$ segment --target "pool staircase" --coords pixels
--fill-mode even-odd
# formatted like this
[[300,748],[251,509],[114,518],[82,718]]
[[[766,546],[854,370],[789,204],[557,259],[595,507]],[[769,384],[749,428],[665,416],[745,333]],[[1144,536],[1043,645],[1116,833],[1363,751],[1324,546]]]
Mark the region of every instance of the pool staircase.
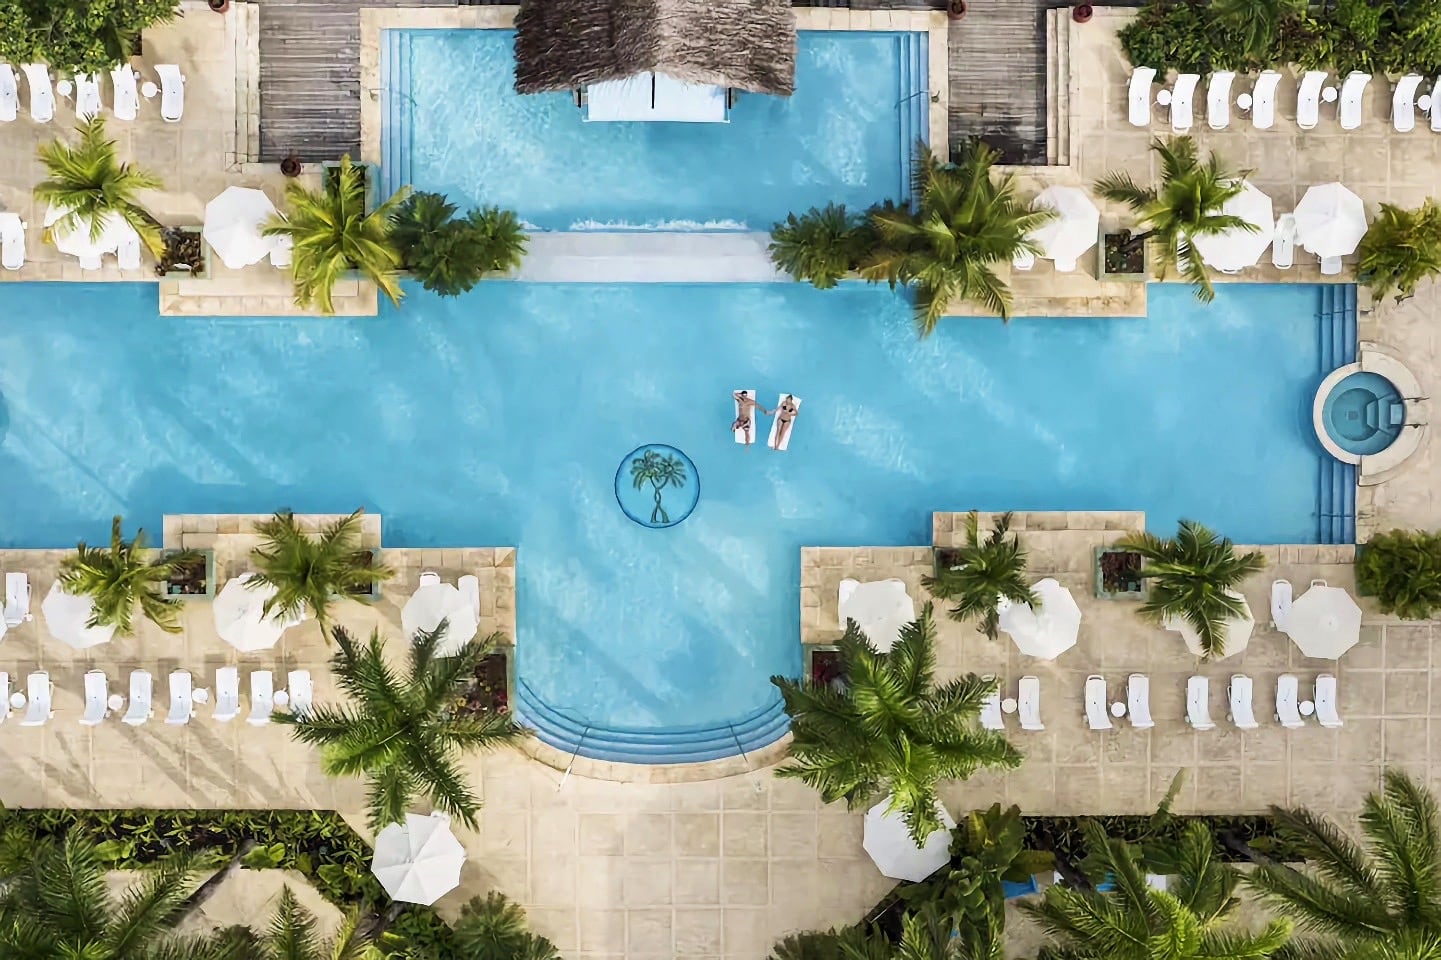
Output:
[[[1319,321],[1320,373],[1322,377],[1341,366],[1356,362],[1358,347],[1356,286],[1349,284],[1325,284],[1320,289]],[[1356,537],[1356,507],[1357,473],[1356,467],[1322,455],[1318,495],[1318,542],[1325,544],[1354,544]]]

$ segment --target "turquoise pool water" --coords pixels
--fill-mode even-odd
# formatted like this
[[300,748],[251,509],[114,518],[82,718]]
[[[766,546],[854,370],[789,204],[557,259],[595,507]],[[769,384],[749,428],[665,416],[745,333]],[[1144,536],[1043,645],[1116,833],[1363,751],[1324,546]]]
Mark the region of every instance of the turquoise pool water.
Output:
[[[0,544],[52,548],[105,536],[112,513],[158,531],[162,512],[343,512],[361,505],[382,514],[389,546],[518,545],[519,676],[539,701],[599,726],[651,729],[723,723],[773,704],[769,674],[798,672],[798,550],[802,545],[928,544],[933,509],[1144,509],[1157,532],[1193,516],[1244,542],[1315,542],[1320,453],[1308,417],[1320,376],[1316,287],[1223,284],[1208,308],[1182,286],[1152,286],[1149,320],[955,320],[918,342],[906,302],[885,290],[857,285],[822,293],[803,286],[550,286],[495,282],[450,302],[412,288],[404,306],[364,320],[221,320],[157,318],[154,285],[6,284],[0,291],[6,322],[0,329],[0,470],[5,492]],[[620,511],[614,490],[617,465],[634,448],[667,443],[687,453],[701,479],[699,503],[683,524],[647,530]],[[732,442],[732,389],[755,388],[768,408],[784,390],[804,399],[788,453]]]

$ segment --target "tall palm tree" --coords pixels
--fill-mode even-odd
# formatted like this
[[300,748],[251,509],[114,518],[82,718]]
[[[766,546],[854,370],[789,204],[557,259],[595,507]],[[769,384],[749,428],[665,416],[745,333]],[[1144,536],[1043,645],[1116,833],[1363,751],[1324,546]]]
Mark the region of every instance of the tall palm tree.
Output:
[[1263,63],[1274,62],[1274,52],[1283,24],[1296,18],[1306,10],[1305,0],[1212,0],[1211,9],[1216,20],[1223,26],[1235,31],[1241,39],[1241,52],[1248,58]]
[[923,143],[917,147],[912,180],[913,209],[888,204],[873,210],[870,218],[877,233],[876,246],[858,269],[863,279],[916,287],[916,322],[922,337],[931,333],[950,302],[958,298],[973,301],[1004,318],[1010,317],[1011,292],[993,269],[996,264],[1007,263],[1020,251],[1041,252],[1029,235],[1056,215],[1051,210],[1032,210],[1018,198],[1014,179],[1009,175],[994,177],[991,171],[1000,154],[978,141],[963,144],[955,164],[941,163]]
[[983,541],[979,537],[979,514],[971,510],[966,519],[966,543],[959,550],[958,562],[923,579],[923,585],[934,597],[955,603],[948,613],[952,619],[963,621],[979,615],[981,619],[979,630],[992,639],[997,637],[999,622],[997,598],[1003,597],[1015,603],[1039,607],[1040,601],[1026,583],[1026,554],[1014,535],[1007,537],[1012,519],[1010,511],[997,516],[991,533]]
[[480,801],[467,782],[459,754],[513,742],[522,734],[507,711],[488,712],[475,716],[458,716],[455,707],[480,662],[503,638],[497,633],[483,641],[469,640],[452,656],[437,655],[447,625],[443,622],[435,631],[417,633],[409,651],[408,669],[398,674],[387,661],[379,632],[373,632],[367,644],[358,644],[342,626],[332,631],[337,648],[329,664],[339,687],[354,701],[346,706],[314,706],[302,717],[284,710],[276,713],[276,721],[292,725],[296,739],[321,747],[321,767],[328,776],[365,776],[369,785],[369,822],[374,831],[402,819],[417,793],[427,795],[434,806],[474,828]]
[[263,586],[273,587],[277,593],[264,603],[264,615],[285,619],[297,618],[308,611],[313,613],[323,627],[328,627],[328,607],[336,599],[345,595],[364,602],[373,583],[390,578],[394,573],[378,561],[374,553],[360,547],[360,526],[363,509],[358,509],[350,515],[328,523],[313,537],[301,529],[292,511],[282,510],[254,527],[264,541],[251,552],[256,571],[247,584],[253,589]]
[[1161,160],[1161,180],[1157,187],[1140,187],[1127,172],[1113,172],[1095,184],[1096,191],[1108,200],[1129,205],[1138,215],[1144,231],[1128,241],[1135,246],[1155,238],[1162,252],[1160,275],[1164,279],[1167,269],[1174,266],[1185,279],[1196,286],[1196,296],[1205,303],[1214,299],[1214,287],[1200,254],[1193,246],[1192,239],[1235,229],[1253,232],[1259,228],[1245,219],[1220,212],[1226,203],[1243,191],[1245,171],[1230,171],[1216,154],[1210,153],[1203,164],[1198,157],[1196,144],[1188,135],[1153,141],[1151,148]]
[[393,216],[410,191],[404,186],[373,211],[366,212],[365,168],[353,166],[348,157],[342,157],[341,164],[319,192],[292,181],[286,188],[287,213],[272,220],[262,231],[267,236],[289,236],[293,245],[292,269],[298,306],[316,306],[324,313],[334,313],[332,287],[347,271],[358,270],[395,304],[403,297],[397,274],[402,264],[401,253],[391,234]]
[[857,267],[874,238],[865,216],[849,213],[845,206],[831,203],[822,208],[812,208],[799,216],[790,212],[785,220],[773,226],[768,251],[773,263],[795,280],[808,282],[818,289],[830,289]]
[[560,960],[560,955],[553,942],[529,930],[523,908],[498,893],[492,892],[484,898],[476,897],[466,903],[454,925],[452,950],[444,957],[435,960]]
[[38,155],[47,172],[47,178],[35,186],[33,193],[37,200],[64,213],[46,229],[45,239],[50,242],[55,232],[72,233],[84,230],[97,240],[104,231],[106,220],[116,216],[134,228],[149,251],[158,258],[164,253],[164,243],[158,223],[140,204],[137,198],[138,191],[161,188],[162,183],[158,177],[117,159],[116,141],[107,139],[104,120],[97,116],[78,125],[80,140],[75,145],[58,139],[39,145]]
[[1436,955],[1441,946],[1441,832],[1435,795],[1401,771],[1387,770],[1381,792],[1366,796],[1359,819],[1362,840],[1359,844],[1340,825],[1307,810],[1272,808],[1279,835],[1307,862],[1305,873],[1280,863],[1262,863],[1247,879],[1270,905],[1293,917],[1306,936],[1294,945],[1298,956],[1342,960],[1422,960]]
[[384,954],[369,938],[359,931],[359,912],[354,910],[346,914],[332,937],[323,939],[319,934],[315,917],[299,903],[288,885],[283,887],[275,912],[266,931],[257,938],[248,953],[246,960],[379,960]]
[[1244,600],[1232,595],[1235,587],[1248,577],[1265,569],[1265,560],[1261,552],[1253,551],[1237,557],[1230,538],[1219,538],[1206,527],[1193,521],[1181,520],[1176,538],[1161,538],[1147,532],[1133,533],[1122,539],[1117,545],[1140,554],[1146,562],[1139,575],[1151,582],[1147,599],[1140,609],[1142,615],[1157,622],[1184,620],[1196,631],[1204,658],[1224,653],[1228,620],[1245,616],[1247,608]]
[[134,630],[133,615],[137,602],[143,615],[167,632],[176,633],[182,629],[177,619],[180,602],[161,593],[161,585],[181,568],[199,558],[201,554],[192,550],[181,551],[165,556],[147,550],[143,528],[127,543],[122,536],[122,517],[113,517],[110,548],[92,548],[82,541],[77,545],[76,553],[61,561],[58,578],[66,592],[78,596],[89,596],[92,601],[91,627],[111,625],[122,635],[132,635]]
[[853,620],[838,645],[847,682],[841,688],[772,676],[771,680],[782,692],[793,735],[790,762],[776,771],[778,776],[796,778],[819,790],[825,803],[843,799],[854,809],[889,793],[892,811],[900,813],[913,837],[920,841],[942,827],[936,811],[938,782],[943,779],[964,779],[982,767],[1015,768],[1022,758],[1000,733],[981,729],[976,721],[982,704],[996,688],[996,682],[971,674],[935,685],[935,635],[931,604],[926,604],[918,620],[902,628],[899,639],[888,653],[876,653]]
[[1039,951],[1040,960],[1266,960],[1288,943],[1292,926],[1288,920],[1273,920],[1258,932],[1227,928],[1226,920],[1236,901],[1231,897],[1238,883],[1238,871],[1217,859],[1215,842],[1206,824],[1193,821],[1182,832],[1175,854],[1176,874],[1162,891],[1149,885],[1132,847],[1122,840],[1109,838],[1095,822],[1086,828],[1089,859],[1114,887],[1104,892],[1091,888],[1049,887],[1041,900],[1019,906],[1042,926],[1053,941]]
[[1428,197],[1419,208],[1409,210],[1383,202],[1378,214],[1369,227],[1358,248],[1358,281],[1369,286],[1373,295],[1379,299],[1394,291],[1398,302],[1413,295],[1418,283],[1441,272],[1441,207]]

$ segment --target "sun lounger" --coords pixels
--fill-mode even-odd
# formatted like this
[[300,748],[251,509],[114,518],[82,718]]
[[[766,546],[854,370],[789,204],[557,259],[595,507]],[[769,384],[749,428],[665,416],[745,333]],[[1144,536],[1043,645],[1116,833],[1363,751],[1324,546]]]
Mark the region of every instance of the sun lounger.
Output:
[[193,696],[192,679],[189,671],[177,670],[170,673],[169,678],[170,706],[165,720],[166,724],[180,725],[189,723],[193,710]]
[[123,270],[138,270],[141,265],[141,243],[139,235],[133,230],[129,230],[119,243],[116,254],[118,267]]
[[1337,678],[1330,674],[1317,675],[1314,684],[1314,703],[1315,715],[1322,728],[1340,728],[1344,723],[1339,715],[1337,705]]
[[111,78],[114,92],[113,105],[113,113],[117,120],[132,121],[138,117],[139,96],[137,84],[137,75],[127,62],[112,69]]
[[1018,713],[1022,730],[1039,731],[1044,729],[1040,711],[1040,687],[1039,678],[1035,676],[1025,676],[1020,679],[1018,686]]
[[1144,674],[1131,674],[1128,679],[1127,698],[1128,715],[1133,727],[1139,729],[1147,729],[1154,726],[1149,704],[1149,677]]
[[1433,132],[1441,132],[1441,77],[1438,77],[1431,90],[1431,102],[1428,112],[1430,120],[1430,127]]
[[1319,121],[1319,107],[1322,87],[1327,77],[1326,71],[1307,71],[1302,78],[1298,92],[1297,111],[1296,119],[1298,127],[1304,130],[1314,129]]
[[457,582],[458,590],[478,619],[481,615],[480,593],[478,579],[475,575],[462,575]]
[[1215,725],[1209,714],[1209,685],[1208,678],[1201,676],[1193,676],[1188,679],[1187,688],[1187,721],[1194,730],[1200,731],[1213,729]]
[[92,254],[78,257],[80,269],[84,271],[99,271],[102,267],[102,262],[101,255],[97,254]]
[[82,725],[92,726],[99,725],[108,713],[108,681],[104,672],[99,670],[86,671],[83,679],[84,693],[84,710],[80,721]]
[[10,572],[5,575],[5,596],[4,619],[7,626],[16,626],[33,618],[30,612],[31,588],[27,574],[23,572]]
[[1172,130],[1176,133],[1187,133],[1193,125],[1193,100],[1195,91],[1200,79],[1199,74],[1181,73],[1177,77],[1171,91],[1170,113]]
[[74,77],[75,99],[75,107],[77,119],[84,121],[99,115],[102,108],[102,100],[99,79],[99,75],[94,73],[76,73]]
[[285,268],[291,266],[293,259],[293,239],[288,236],[278,236],[273,238],[274,242],[269,255],[272,266],[276,268]]
[[1149,127],[1151,120],[1151,88],[1156,75],[1156,69],[1148,67],[1137,67],[1132,72],[1129,84],[1129,121],[1131,125],[1139,127]]
[[1362,110],[1364,91],[1371,78],[1370,74],[1354,71],[1344,79],[1339,95],[1338,118],[1342,130],[1353,130],[1359,128],[1362,118]]
[[1423,79],[1420,75],[1409,74],[1402,77],[1397,83],[1394,89],[1392,105],[1392,118],[1394,129],[1398,132],[1409,132],[1415,128],[1416,107],[1415,102],[1418,89]]
[[122,718],[122,722],[134,726],[142,725],[153,715],[153,683],[151,674],[144,670],[133,670],[130,675],[128,708]]
[[179,122],[183,114],[185,78],[181,72],[179,66],[174,64],[156,64],[154,70],[160,81],[161,89],[161,118],[167,122]]
[[1229,125],[1231,100],[1231,90],[1235,75],[1235,71],[1218,71],[1211,74],[1208,86],[1207,105],[1207,117],[1210,128],[1217,130],[1225,129]]
[[1259,726],[1254,716],[1253,703],[1253,681],[1248,675],[1232,675],[1228,689],[1229,711],[1232,722],[1237,729],[1248,730],[1255,729]]
[[1091,675],[1086,678],[1084,690],[1086,721],[1091,730],[1112,729],[1105,678],[1100,675]]
[[11,122],[17,118],[18,108],[18,79],[12,66],[7,63],[0,63],[0,121]]
[[240,708],[240,685],[238,668],[231,666],[217,669],[215,684],[215,703],[213,719],[219,722],[228,722],[238,716]]
[[1325,276],[1332,276],[1339,275],[1342,271],[1343,262],[1341,257],[1330,257],[1328,258],[1320,258],[1320,273]]
[[30,95],[29,99],[31,117],[35,122],[46,123],[53,119],[55,108],[55,100],[47,66],[43,64],[22,64],[21,69],[25,76]]
[[250,676],[250,710],[247,720],[251,725],[262,726],[271,722],[274,703],[272,673],[266,670],[252,672]]
[[1276,95],[1281,75],[1278,71],[1267,70],[1259,74],[1253,86],[1251,112],[1252,124],[1255,129],[1270,129],[1274,124]]
[[1277,678],[1276,719],[1284,728],[1301,728],[1305,724],[1299,712],[1298,695],[1298,681],[1295,675],[1285,674]]
[[1012,269],[1024,272],[1033,269],[1035,262],[1035,254],[1029,250],[1021,250],[1014,255],[1012,261]]
[[313,684],[311,675],[308,670],[295,670],[288,673],[289,700],[289,710],[292,715],[303,718],[309,714],[313,706]]
[[[752,415],[748,431],[744,426],[734,426],[733,433],[736,444],[747,445],[754,442],[756,430],[754,406],[752,406]],[[756,399],[757,393],[754,389],[735,391],[745,397],[753,404]],[[733,425],[739,423],[741,415],[741,400],[733,399],[735,414]]]
[[11,711],[10,698],[12,693],[9,676],[8,672],[0,671],[0,721],[2,721],[10,716]]
[[1288,269],[1292,267],[1294,260],[1294,246],[1296,235],[1295,217],[1293,213],[1286,213],[1278,217],[1272,244],[1272,253],[1273,265],[1281,269]]
[[[783,440],[777,441],[780,429],[780,421],[778,417],[773,417],[767,445],[772,449],[779,451],[785,451],[788,447],[789,443],[794,432],[794,425],[795,417],[793,417],[790,426]],[[793,402],[797,416],[802,402],[801,398],[788,394],[779,394],[777,404],[777,411],[788,395]]]
[[997,731],[1001,731],[1005,729],[1003,712],[1001,706],[1001,694],[998,686],[983,702],[980,712],[980,721],[983,729]]
[[22,726],[39,726],[45,724],[52,715],[52,685],[47,672],[32,672],[27,679],[27,703],[26,712],[21,721]]
[[26,225],[17,213],[5,212],[0,214],[0,265],[9,270],[20,270],[26,261],[25,238]]
[[1279,579],[1273,581],[1270,604],[1271,616],[1271,628],[1284,631],[1286,618],[1289,613],[1293,597],[1293,588],[1289,580]]
[[424,571],[419,575],[418,586],[423,587],[439,584],[441,581],[439,574],[432,571]]

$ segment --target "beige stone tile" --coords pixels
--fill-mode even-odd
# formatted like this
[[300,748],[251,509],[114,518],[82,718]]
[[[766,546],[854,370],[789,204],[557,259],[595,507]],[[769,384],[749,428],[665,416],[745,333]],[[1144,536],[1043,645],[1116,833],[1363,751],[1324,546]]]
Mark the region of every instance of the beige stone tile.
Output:
[[674,956],[674,939],[673,914],[671,910],[639,909],[627,911],[627,934],[626,943],[628,955],[654,954],[658,956]]
[[672,818],[670,814],[644,813],[632,816],[626,824],[624,849],[627,856],[669,856],[672,851]]
[[722,911],[722,944],[724,955],[729,958],[760,958],[768,955],[773,942],[767,912],[762,909],[728,907]]
[[675,904],[716,906],[720,903],[720,859],[700,859],[696,860],[679,860],[674,862],[674,878],[673,885]]
[[1384,761],[1388,764],[1398,761],[1425,761],[1428,755],[1428,720],[1419,719],[1388,719],[1384,721],[1383,733]]
[[619,855],[624,851],[626,831],[626,825],[623,817],[615,814],[599,814],[581,813],[578,820],[579,840],[578,850],[582,856],[601,855]]
[[734,813],[726,812],[722,818],[722,851],[726,857],[766,857],[769,849],[768,836],[768,814],[760,812],[744,812]]
[[628,907],[645,908],[671,904],[673,900],[671,861],[663,859],[642,859],[629,857],[624,860],[622,888],[622,901]]
[[676,856],[714,857],[720,853],[720,814],[676,814],[674,818],[674,842]]
[[578,924],[579,928],[578,947],[579,951],[585,954],[602,953],[624,948],[626,944],[627,911],[619,909],[581,909],[578,913]]
[[815,813],[796,813],[774,812],[769,815],[769,849],[771,858],[795,858],[814,859],[817,854],[817,841],[818,819]]
[[577,880],[577,903],[584,908],[609,908],[624,903],[624,889],[625,861],[617,857],[589,857],[583,856],[578,859]]
[[858,814],[840,814],[822,813],[817,822],[817,845],[819,858],[831,859],[857,856],[862,847],[863,833],[863,818]]
[[770,904],[770,890],[769,863],[764,859],[746,860],[727,857],[721,863],[721,881],[722,903],[729,905],[762,906]]
[[675,956],[718,956],[722,951],[722,912],[718,909],[679,908],[675,911],[674,922]]
[[1385,715],[1390,718],[1428,715],[1431,677],[1426,671],[1388,669],[1385,674]]

